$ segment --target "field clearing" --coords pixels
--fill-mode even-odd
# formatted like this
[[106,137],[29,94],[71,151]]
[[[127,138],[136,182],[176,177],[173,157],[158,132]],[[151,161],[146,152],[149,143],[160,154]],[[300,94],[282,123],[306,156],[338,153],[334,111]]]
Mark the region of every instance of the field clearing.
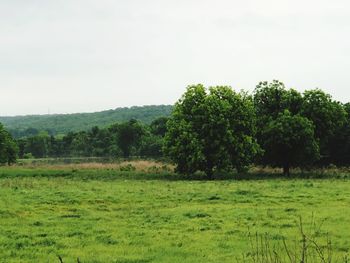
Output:
[[350,247],[350,179],[288,179],[199,181],[171,180],[171,175],[161,173],[157,175],[135,171],[123,172],[112,169],[58,169],[48,169],[44,167],[40,169],[14,167],[0,169],[0,262],[59,262],[58,255],[66,262],[77,262],[77,257],[82,262],[221,262],[237,262],[236,258],[250,251],[248,232],[268,233],[272,240],[279,241],[285,236],[291,243],[298,238],[298,219],[302,215],[306,230],[311,228],[310,222],[312,217],[323,227],[317,232],[320,238],[326,238],[328,232],[331,237],[335,253],[342,255],[348,252]]

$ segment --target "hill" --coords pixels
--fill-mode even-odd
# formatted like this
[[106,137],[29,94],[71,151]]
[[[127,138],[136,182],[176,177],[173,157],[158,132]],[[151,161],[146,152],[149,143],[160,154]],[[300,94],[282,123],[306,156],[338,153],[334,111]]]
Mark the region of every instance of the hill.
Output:
[[87,130],[94,126],[105,127],[117,122],[123,122],[132,119],[136,119],[146,124],[150,123],[156,118],[170,115],[173,106],[169,105],[154,105],[150,106],[136,106],[128,108],[117,108],[117,109],[91,113],[62,114],[46,115],[35,115],[6,117],[0,117],[0,122],[16,137],[21,137],[25,135],[29,135],[37,131],[47,131],[51,134],[64,134],[73,131]]

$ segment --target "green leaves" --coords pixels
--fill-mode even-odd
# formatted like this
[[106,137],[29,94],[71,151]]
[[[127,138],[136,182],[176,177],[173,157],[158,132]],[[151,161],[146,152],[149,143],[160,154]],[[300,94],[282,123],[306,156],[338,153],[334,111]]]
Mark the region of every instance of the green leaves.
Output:
[[134,120],[130,120],[129,122],[126,122],[118,125],[117,128],[118,131],[117,136],[118,136],[117,143],[119,147],[122,151],[125,158],[127,158],[130,156],[131,150],[132,147],[135,146],[141,142],[142,137],[145,132],[142,126],[138,121]]
[[17,157],[18,147],[17,145],[10,134],[6,131],[1,123],[0,124],[0,165],[8,164],[9,165],[15,163]]
[[315,124],[316,128],[315,136],[320,140],[321,148],[326,148],[327,144],[331,137],[335,135],[337,129],[343,126],[346,122],[346,118],[347,114],[344,107],[338,102],[332,100],[331,96],[318,89],[313,90],[309,90],[304,93],[304,99],[302,107],[301,114],[311,120]]
[[258,119],[257,125],[258,129],[258,141],[265,153],[262,159],[262,164],[268,165],[289,167],[290,166],[295,166],[299,167],[308,164],[312,164],[322,157],[322,161],[332,159],[331,149],[334,142],[334,138],[344,126],[347,123],[345,107],[338,102],[332,100],[331,96],[318,89],[306,91],[303,95],[293,89],[287,90],[282,82],[275,80],[272,83],[264,82],[259,83],[254,94],[254,103]]
[[299,115],[292,115],[287,109],[284,112],[280,113],[276,119],[269,122],[263,130],[263,136],[262,145],[265,151],[264,161],[270,165],[282,167],[286,169],[290,167],[298,167],[310,164],[319,159],[319,147],[314,135],[314,126],[312,122],[306,118]]
[[236,93],[230,87],[222,86],[212,87],[207,91],[203,85],[189,86],[187,91],[176,104],[174,111],[168,123],[168,131],[165,138],[165,151],[169,156],[177,165],[177,170],[182,173],[192,173],[196,171],[201,171],[206,172],[209,178],[216,171],[235,168],[240,169],[251,163],[259,148],[255,140],[255,114],[253,104],[250,97],[243,93]]

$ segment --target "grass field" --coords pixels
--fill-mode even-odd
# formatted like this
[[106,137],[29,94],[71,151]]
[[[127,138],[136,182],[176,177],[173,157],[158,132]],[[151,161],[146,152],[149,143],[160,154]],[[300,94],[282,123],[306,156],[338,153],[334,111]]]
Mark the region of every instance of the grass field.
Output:
[[58,255],[66,262],[93,262],[141,263],[146,262],[241,262],[235,259],[250,251],[249,232],[268,233],[272,241],[277,243],[285,237],[291,244],[298,239],[298,218],[302,215],[306,232],[311,228],[312,217],[322,228],[317,229],[317,236],[321,239],[326,238],[328,232],[331,237],[334,253],[338,255],[346,254],[350,247],[350,179],[273,179],[255,180],[187,181],[172,177],[171,173],[162,172],[156,175],[140,171],[124,172],[111,168],[84,167],[87,169],[39,168],[14,167],[16,168],[0,168],[0,262],[59,262]]

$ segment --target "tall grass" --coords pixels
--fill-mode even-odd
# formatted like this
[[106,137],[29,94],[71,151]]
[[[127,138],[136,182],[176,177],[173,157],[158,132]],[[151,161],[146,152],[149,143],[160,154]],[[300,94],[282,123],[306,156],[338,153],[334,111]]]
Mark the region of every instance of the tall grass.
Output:
[[279,242],[275,242],[274,238],[268,234],[259,235],[257,232],[253,236],[249,231],[250,251],[242,256],[242,258],[238,258],[236,262],[261,263],[349,263],[349,255],[337,255],[334,251],[331,239],[328,232],[324,238],[319,238],[320,234],[321,225],[317,226],[312,218],[312,230],[310,233],[306,233],[303,224],[302,219],[300,216],[299,227],[299,237],[292,242],[288,242],[284,236]]
[[130,171],[149,172],[156,170],[163,170],[172,171],[174,170],[174,166],[170,164],[161,162],[154,160],[117,160],[106,162],[100,161],[102,160],[76,162],[64,163],[57,160],[54,161],[49,158],[46,162],[44,158],[37,161],[30,161],[20,162],[16,165],[12,166],[14,170],[19,167],[37,169],[37,168],[53,170],[69,170],[73,169],[84,170],[124,170],[128,166]]

